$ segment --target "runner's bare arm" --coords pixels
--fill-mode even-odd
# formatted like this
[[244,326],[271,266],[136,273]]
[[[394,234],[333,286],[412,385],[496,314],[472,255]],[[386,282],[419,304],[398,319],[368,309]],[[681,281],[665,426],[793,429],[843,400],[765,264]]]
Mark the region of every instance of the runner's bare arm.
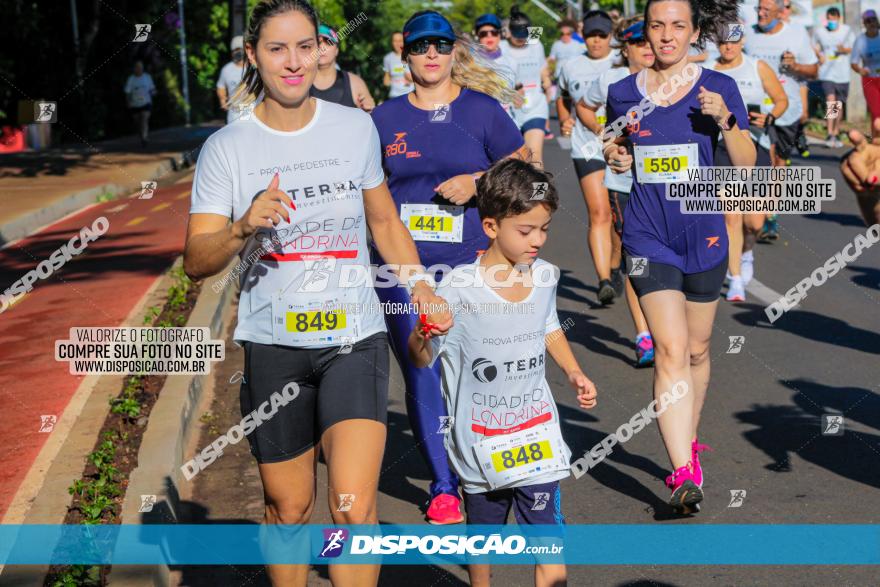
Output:
[[597,391],[593,383],[581,370],[562,329],[560,328],[545,335],[545,344],[548,352],[565,374],[573,388],[577,391],[579,404],[584,409],[595,407]]
[[363,79],[359,76],[355,74],[350,74],[352,92],[354,101],[362,109],[367,112],[372,111],[375,107],[375,103]]
[[[773,108],[770,114],[775,118],[782,116],[787,109],[788,105],[788,99],[782,86],[774,72],[767,63],[763,61],[758,61],[758,71],[764,90],[773,102]],[[755,114],[755,119],[760,116],[762,121],[766,119],[766,115]],[[758,123],[763,125],[763,121]]]
[[582,99],[576,103],[576,110],[577,116],[581,123],[597,136],[601,137],[603,133],[603,126],[599,124],[596,114],[598,107],[591,105],[587,105]]
[[387,70],[384,74],[383,81],[383,85],[387,87],[391,87],[391,76],[390,74]]
[[247,240],[257,229],[273,227],[283,219],[289,221],[291,208],[295,209],[292,202],[287,194],[279,190],[279,178],[276,173],[267,189],[258,196],[241,218],[231,223],[228,218],[218,214],[203,213],[191,214],[188,223],[183,265],[186,273],[193,281],[219,273],[242,248]]

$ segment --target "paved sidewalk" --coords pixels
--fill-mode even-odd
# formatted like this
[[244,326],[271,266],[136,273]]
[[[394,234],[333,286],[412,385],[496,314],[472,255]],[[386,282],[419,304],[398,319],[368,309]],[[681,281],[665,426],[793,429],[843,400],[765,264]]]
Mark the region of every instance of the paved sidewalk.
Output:
[[220,125],[219,121],[200,125],[164,129],[153,132],[147,147],[142,147],[135,135],[94,144],[69,145],[43,151],[0,154],[0,246],[28,235],[38,228],[94,202],[99,194],[109,191],[116,194],[133,192],[140,189],[142,181],[159,180],[161,176],[185,164],[194,162],[199,147]]

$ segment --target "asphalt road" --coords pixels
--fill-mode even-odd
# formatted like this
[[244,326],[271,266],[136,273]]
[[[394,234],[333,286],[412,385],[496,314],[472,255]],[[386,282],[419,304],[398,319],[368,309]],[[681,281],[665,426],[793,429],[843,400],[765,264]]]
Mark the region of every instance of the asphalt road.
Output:
[[[824,205],[821,216],[782,216],[780,240],[757,247],[755,281],[745,304],[720,303],[712,343],[712,379],[699,438],[715,450],[703,455],[706,478],[702,513],[686,518],[673,516],[664,503],[669,494],[663,483],[669,464],[654,424],[644,429],[585,477],[563,481],[563,508],[568,524],[874,524],[880,515],[880,249],[872,248],[821,287],[812,289],[800,306],[770,325],[763,310],[777,292],[787,291],[865,230],[850,190],[839,180],[837,200]],[[597,281],[586,245],[586,211],[568,154],[554,141],[546,143],[545,166],[554,173],[562,201],[542,257],[563,269],[558,301],[559,320],[574,319],[568,335],[579,361],[599,389],[599,406],[588,413],[579,410],[558,368],[551,362],[547,374],[560,407],[564,435],[576,458],[650,402],[652,370],[634,369],[633,328],[623,301],[603,309],[595,301]],[[679,566],[571,566],[568,573],[571,585],[876,585],[875,568],[851,566]],[[388,439],[380,486],[379,511],[382,522],[423,523],[422,504],[427,500],[428,474],[412,439],[405,411],[403,386],[395,365],[392,376]],[[262,515],[261,490],[255,466],[242,442],[197,478],[191,509],[193,521],[258,523]],[[464,567],[384,567],[379,585],[466,585],[468,578]],[[183,569],[183,585],[267,585],[261,567],[226,567]],[[218,377],[219,386],[211,423],[222,431],[237,419],[237,386],[227,383],[231,374],[241,368],[242,351],[230,348]],[[531,570],[496,565],[493,578],[498,585],[531,585]],[[821,166],[823,176],[838,178],[835,153],[815,146],[812,159],[795,163]],[[318,503],[312,523],[331,523],[325,503],[327,473],[321,465]],[[843,414],[844,434],[834,437],[821,434],[822,414]],[[326,567],[312,571],[311,585],[327,585]],[[731,335],[745,337],[740,353],[727,353]],[[732,490],[746,491],[740,507],[730,507]],[[634,535],[632,548],[651,548]],[[590,544],[570,544],[571,550],[596,548]]]

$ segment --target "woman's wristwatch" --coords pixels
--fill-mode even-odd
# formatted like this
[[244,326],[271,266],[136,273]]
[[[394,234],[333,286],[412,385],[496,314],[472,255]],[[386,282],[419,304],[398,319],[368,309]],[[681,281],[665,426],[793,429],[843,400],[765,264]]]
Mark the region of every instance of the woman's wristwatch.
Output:
[[435,278],[429,274],[424,272],[422,273],[417,273],[413,275],[408,279],[407,283],[407,287],[408,291],[411,295],[415,286],[418,282],[423,281],[429,285],[433,289],[431,290],[436,290],[437,284]]
[[729,112],[726,118],[722,121],[718,122],[719,127],[724,131],[728,131],[732,129],[736,125],[737,121],[735,115],[731,112]]

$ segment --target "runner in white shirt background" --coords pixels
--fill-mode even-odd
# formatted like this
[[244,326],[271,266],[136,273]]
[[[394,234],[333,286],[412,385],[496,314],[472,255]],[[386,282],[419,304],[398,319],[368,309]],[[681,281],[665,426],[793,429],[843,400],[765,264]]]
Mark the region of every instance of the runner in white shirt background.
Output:
[[775,165],[785,165],[790,158],[790,154],[796,145],[796,139],[803,112],[803,103],[801,93],[796,76],[809,79],[814,78],[818,72],[818,60],[805,30],[783,22],[780,17],[785,0],[760,0],[758,7],[758,22],[746,35],[744,49],[747,54],[765,62],[773,69],[784,89],[789,101],[788,107],[783,115],[775,121],[775,125],[770,128],[771,152]]
[[[644,23],[640,15],[620,22],[615,38],[621,46],[619,52],[621,65],[607,70],[592,82],[578,105],[578,117],[584,125],[599,136],[607,122],[604,118],[609,86],[654,64],[655,56],[644,34]],[[606,165],[603,184],[607,190],[615,245],[619,248],[623,227],[623,215],[628,203],[632,186],[632,173],[615,174]],[[634,324],[636,335],[634,341],[637,367],[651,366],[654,360],[654,345],[647,323],[631,283],[626,276],[626,300]]]
[[[560,38],[554,41],[551,47],[549,56],[547,57],[548,67],[551,71],[554,84],[551,88],[550,95],[551,100],[559,98],[557,81],[560,74],[562,65],[568,60],[583,54],[587,51],[584,41],[573,38],[578,24],[569,19],[563,19],[558,24]],[[569,98],[565,96],[566,102],[566,109],[571,109],[571,103]]]
[[[716,61],[707,62],[705,66],[722,72],[734,79],[749,113],[748,123],[751,137],[756,145],[757,153],[756,166],[770,166],[770,140],[766,131],[788,108],[788,98],[774,71],[764,62],[743,53],[744,37],[737,34],[719,44],[720,55]],[[765,223],[765,214],[725,213],[726,227],[729,239],[728,276],[729,284],[726,300],[733,302],[746,302],[746,288],[754,273],[754,247],[759,234]],[[720,139],[715,156],[715,166],[732,166],[725,142]],[[725,26],[724,35],[730,34],[730,30]],[[746,29],[744,35],[755,34]]]
[[[472,264],[455,268],[438,287],[454,310],[456,325],[444,336],[426,337],[417,325],[408,341],[412,362],[424,367],[440,358],[443,393],[452,421],[444,439],[450,463],[462,481],[468,524],[505,524],[511,508],[518,525],[562,526],[563,522],[559,481],[569,476],[570,450],[562,437],[559,413],[544,372],[546,350],[554,358],[575,391],[581,409],[596,407],[596,386],[580,369],[558,319],[555,303],[559,269],[537,258],[546,240],[552,213],[558,208],[558,196],[548,174],[521,160],[506,159],[496,164],[478,180],[477,204],[483,228],[490,241],[489,249]],[[566,566],[539,562],[535,572],[535,585],[565,585]],[[489,585],[490,570],[488,565],[468,565],[472,585]],[[536,183],[546,186],[540,199],[533,197]],[[491,287],[494,280],[504,285]]]
[[827,130],[826,142],[830,148],[839,148],[844,146],[839,137],[841,120],[845,117],[843,106],[847,103],[850,80],[850,55],[854,41],[854,35],[849,26],[843,24],[839,9],[833,6],[826,11],[826,25],[815,28],[813,38],[820,65],[818,75],[827,103],[840,102],[837,115],[826,118]]
[[[813,0],[808,0],[810,6],[800,5],[794,0],[784,0],[781,18],[785,23],[791,26],[791,33],[798,38],[806,37],[812,40],[813,17],[809,10],[804,11],[805,7],[811,9]],[[816,77],[808,78],[795,74],[795,78],[798,82],[801,95],[802,112],[800,122],[795,139],[796,148],[802,157],[807,159],[810,155],[809,148],[804,131],[805,124],[809,118],[809,91],[808,82]]]
[[402,58],[402,52],[404,44],[403,36],[401,32],[393,32],[391,39],[392,51],[386,54],[383,59],[383,69],[384,73],[383,84],[389,88],[389,99],[411,92],[413,88],[412,79],[406,63]]
[[128,77],[124,89],[128,109],[132,115],[143,147],[148,143],[149,122],[152,106],[152,99],[156,92],[156,87],[149,73],[145,72],[143,62],[136,61],[133,68],[133,74]]
[[[487,65],[495,71],[507,82],[510,89],[514,89],[516,84],[516,77],[517,63],[501,49],[502,22],[496,14],[486,13],[477,18],[474,25],[474,36],[478,41],[480,48],[479,53]],[[502,103],[502,106],[510,116],[514,117],[514,105]]]
[[[280,525],[307,525],[315,504],[317,460],[321,453],[328,468],[328,507],[334,524],[378,524],[376,497],[386,437],[389,356],[385,324],[372,281],[347,288],[338,282],[344,268],[358,266],[369,276],[368,227],[379,251],[390,264],[415,269],[415,275],[401,276],[416,302],[441,303],[419,263],[414,242],[398,213],[385,181],[378,131],[367,113],[308,96],[317,72],[317,15],[307,2],[259,4],[252,10],[245,45],[248,61],[242,85],[232,101],[249,103],[264,95],[250,117],[215,132],[203,145],[196,168],[184,256],[184,270],[194,280],[222,272],[236,255],[249,260],[242,276],[235,341],[245,348],[245,371],[239,396],[243,417],[293,383],[297,396],[247,436],[262,479],[267,531],[275,533]],[[335,565],[329,571],[333,584],[377,584],[379,565]],[[308,565],[269,565],[267,571],[274,585],[306,584]],[[441,332],[452,324],[450,314],[430,316]],[[340,512],[343,498],[351,507]]]
[[600,139],[594,131],[604,126],[604,111],[597,114],[599,119],[593,128],[588,128],[577,114],[576,105],[580,103],[591,83],[603,73],[611,68],[616,58],[611,49],[612,20],[605,11],[593,10],[585,15],[583,28],[588,54],[573,57],[564,63],[560,72],[558,84],[562,94],[571,96],[573,107],[570,111],[561,95],[556,102],[562,136],[571,136],[571,153],[589,216],[588,244],[599,280],[598,299],[602,305],[609,305],[616,296],[622,295],[624,287],[623,278],[619,270],[621,259],[620,241],[613,242],[611,215],[607,190],[603,184],[605,164]]
[[216,86],[216,90],[221,109],[227,112],[227,124],[231,124],[240,118],[244,113],[239,109],[229,109],[229,98],[234,94],[236,89],[241,82],[244,69],[243,36],[237,36],[232,39],[230,47],[232,58],[230,62],[226,63],[221,70]]
[[851,56],[851,68],[862,77],[862,87],[871,116],[872,122],[880,119],[880,24],[877,13],[873,10],[866,10],[862,16],[865,32],[856,39]]
[[549,90],[551,83],[543,46],[538,39],[530,39],[529,34],[531,22],[528,16],[516,10],[512,10],[509,22],[510,38],[507,45],[502,45],[502,51],[516,63],[516,89],[523,95],[524,101],[522,107],[514,109],[514,119],[523,135],[525,143],[531,152],[532,162],[543,165],[543,145],[546,125],[549,117],[549,109],[545,92]]

